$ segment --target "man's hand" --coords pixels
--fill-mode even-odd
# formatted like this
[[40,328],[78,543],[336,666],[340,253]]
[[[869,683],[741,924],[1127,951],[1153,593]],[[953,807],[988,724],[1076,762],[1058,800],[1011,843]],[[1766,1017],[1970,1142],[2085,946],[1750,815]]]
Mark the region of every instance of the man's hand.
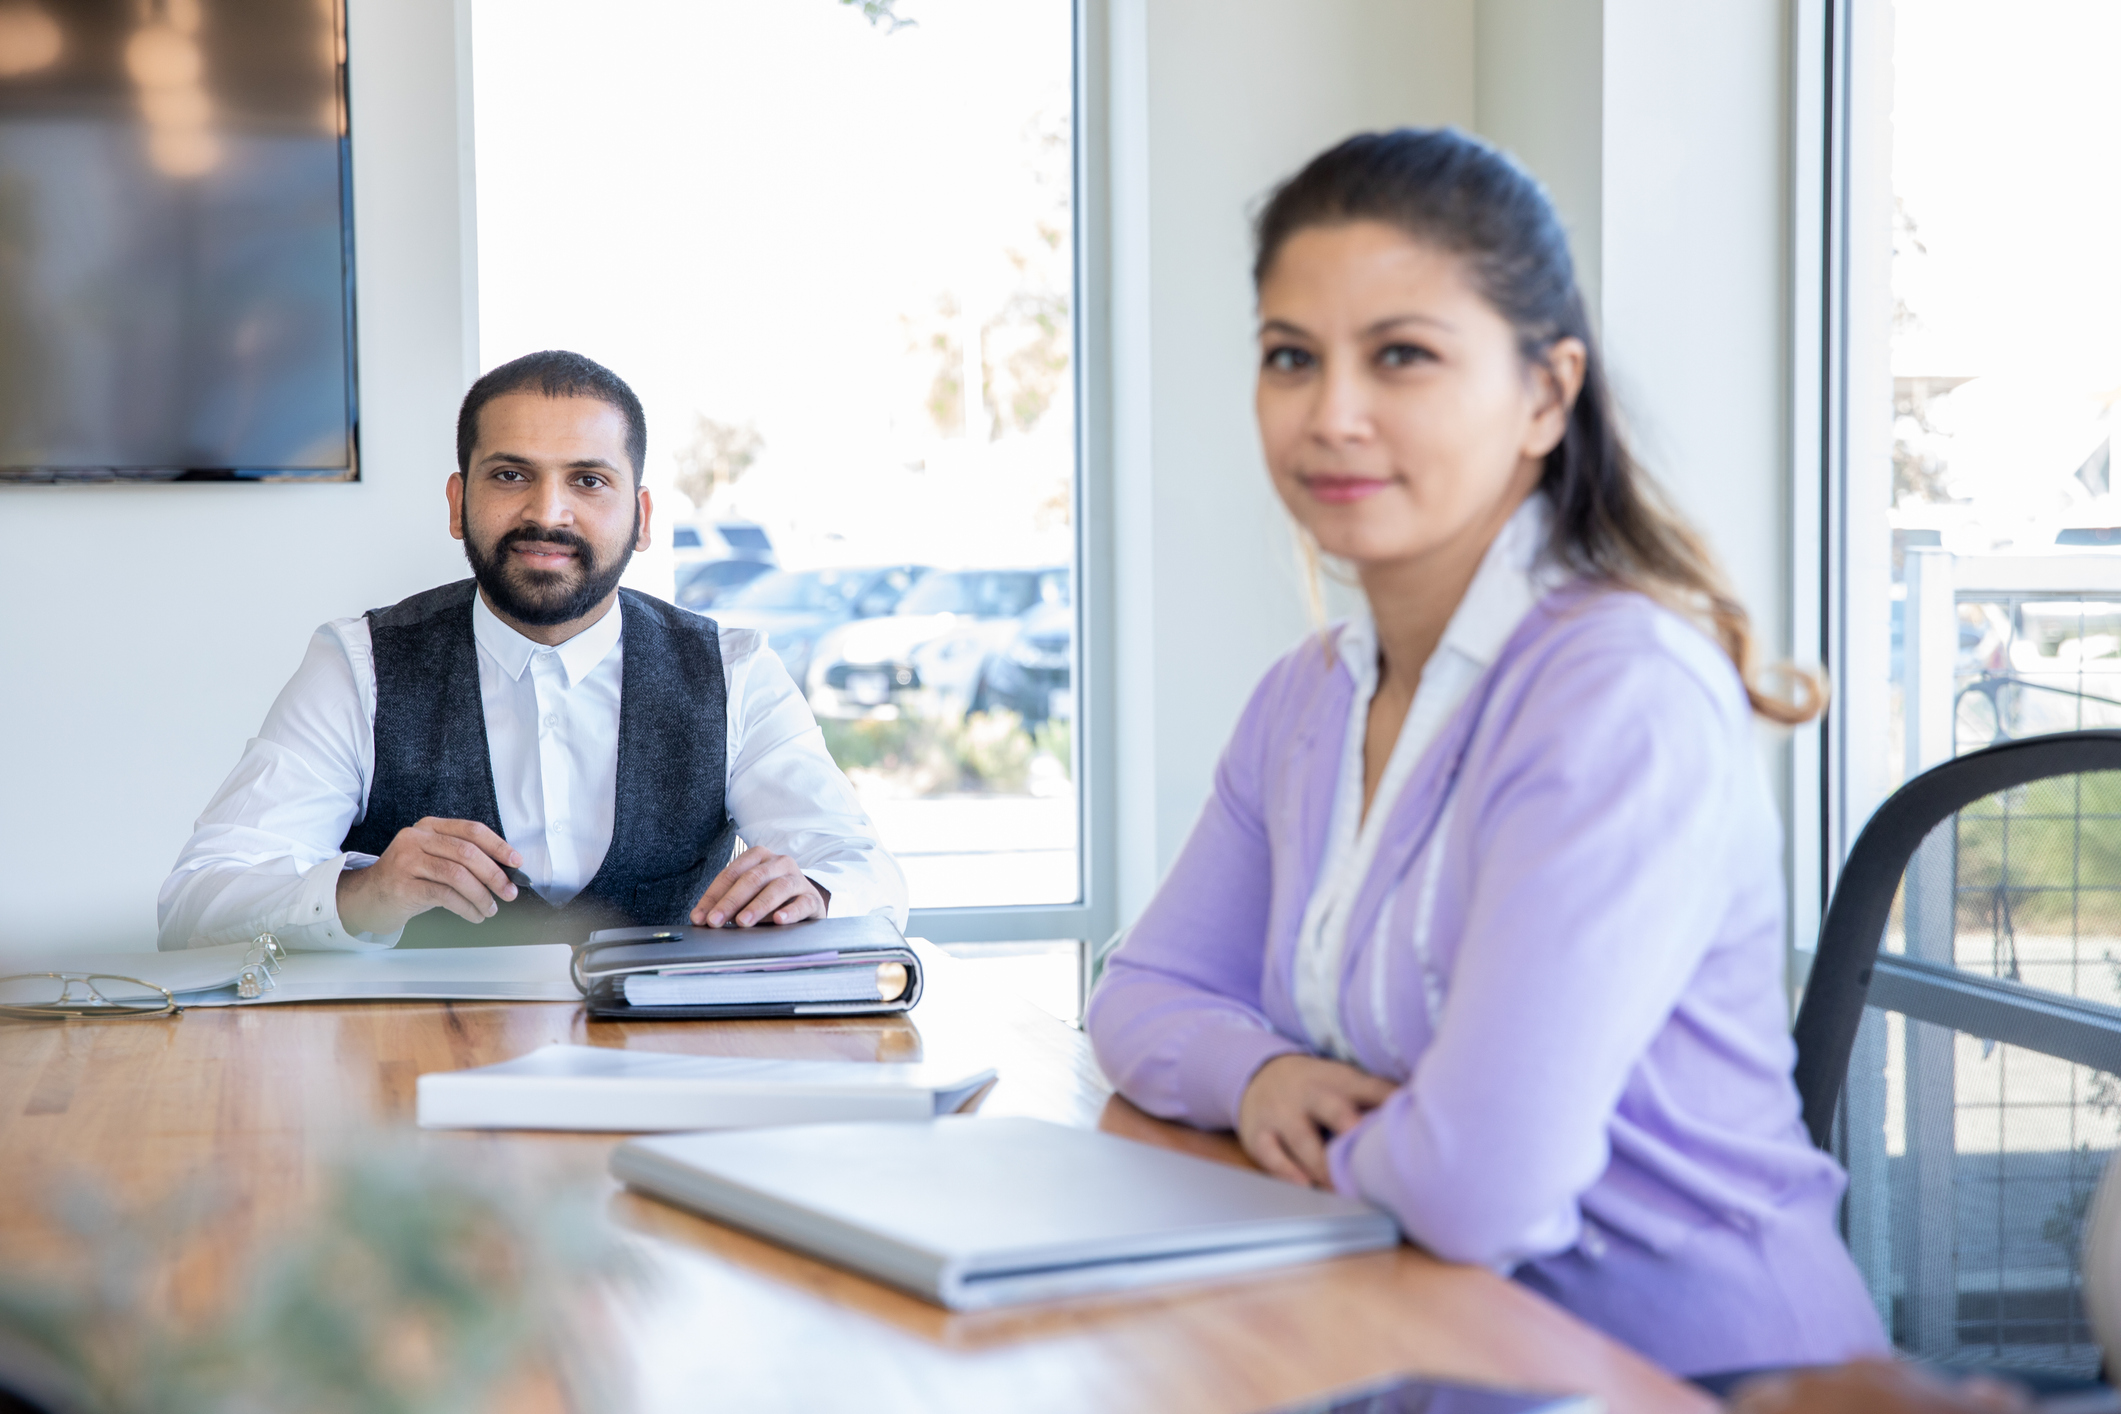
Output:
[[708,887],[692,911],[690,920],[696,925],[749,927],[769,920],[780,925],[825,916],[830,894],[804,876],[793,859],[754,845],[732,860]]
[[442,907],[475,924],[497,912],[496,898],[512,901],[518,893],[502,869],[521,865],[520,855],[487,826],[476,822],[428,817],[400,831],[372,867],[342,871],[337,884],[337,904],[342,925],[353,933],[386,934],[398,931],[413,917],[435,907]]
[[2024,1389],[1977,1376],[1950,1386],[1917,1369],[1886,1360],[1864,1360],[1845,1366],[1766,1377],[1743,1385],[1729,1405],[1731,1414],[2027,1414],[2033,1406]]
[[1326,1138],[1344,1133],[1395,1092],[1396,1086],[1348,1064],[1312,1056],[1291,1054],[1270,1060],[1255,1073],[1242,1096],[1237,1134],[1246,1153],[1270,1174],[1302,1186],[1332,1187],[1325,1149]]

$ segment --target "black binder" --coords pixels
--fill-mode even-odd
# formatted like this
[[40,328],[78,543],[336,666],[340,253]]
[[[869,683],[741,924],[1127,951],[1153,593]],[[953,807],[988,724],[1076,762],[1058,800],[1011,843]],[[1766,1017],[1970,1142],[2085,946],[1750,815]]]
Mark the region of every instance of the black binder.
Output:
[[599,930],[575,948],[572,972],[594,1018],[642,1020],[873,1014],[907,1011],[918,1002],[923,984],[919,959],[887,916],[870,915],[747,928],[652,927]]

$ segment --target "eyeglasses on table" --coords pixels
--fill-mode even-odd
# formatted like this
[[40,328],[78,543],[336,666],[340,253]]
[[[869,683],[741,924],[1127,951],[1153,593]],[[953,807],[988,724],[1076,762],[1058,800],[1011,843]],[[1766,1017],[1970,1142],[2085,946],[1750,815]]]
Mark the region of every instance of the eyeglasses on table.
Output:
[[0,1016],[40,1019],[57,1018],[139,1018],[172,1015],[182,1011],[171,990],[139,979],[102,973],[46,972],[0,976]]

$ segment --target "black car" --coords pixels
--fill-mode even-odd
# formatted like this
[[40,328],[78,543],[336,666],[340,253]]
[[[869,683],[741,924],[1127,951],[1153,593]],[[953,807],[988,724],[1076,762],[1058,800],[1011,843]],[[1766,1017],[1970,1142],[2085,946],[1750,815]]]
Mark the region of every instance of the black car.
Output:
[[680,606],[696,611],[704,611],[750,583],[774,570],[773,564],[747,559],[703,560],[679,566],[676,572],[676,601]]
[[1016,712],[1029,730],[1052,718],[1073,718],[1072,662],[1073,606],[1065,599],[1043,601],[1023,615],[1017,634],[1008,645],[986,657],[968,709],[971,713],[1005,709]]
[[846,622],[892,614],[906,592],[928,572],[925,566],[899,565],[882,567],[834,568],[803,571],[779,570],[756,579],[721,600],[713,614],[719,624],[762,631],[798,686],[804,683],[814,647],[821,636]]

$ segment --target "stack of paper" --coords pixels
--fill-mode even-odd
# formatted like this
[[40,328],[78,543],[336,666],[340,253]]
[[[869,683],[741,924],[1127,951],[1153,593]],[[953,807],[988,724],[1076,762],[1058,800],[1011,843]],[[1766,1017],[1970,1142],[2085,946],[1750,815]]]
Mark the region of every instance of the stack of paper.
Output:
[[472,1069],[423,1075],[417,1080],[418,1122],[423,1127],[649,1132],[762,1126],[853,1120],[924,1120],[955,1111],[996,1076],[995,1070],[949,1070],[923,1063],[818,1062],[689,1055],[555,1044],[511,1061]]

